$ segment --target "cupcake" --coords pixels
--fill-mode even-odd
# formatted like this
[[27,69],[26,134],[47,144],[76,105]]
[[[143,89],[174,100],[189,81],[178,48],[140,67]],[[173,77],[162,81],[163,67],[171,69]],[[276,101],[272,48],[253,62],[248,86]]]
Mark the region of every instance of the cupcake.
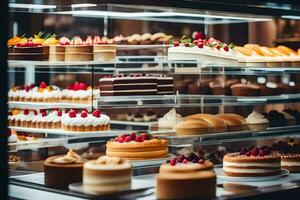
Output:
[[269,125],[269,120],[263,115],[255,111],[254,110],[251,114],[250,113],[246,119],[247,124],[248,124],[249,129],[253,130],[257,130],[266,129]]

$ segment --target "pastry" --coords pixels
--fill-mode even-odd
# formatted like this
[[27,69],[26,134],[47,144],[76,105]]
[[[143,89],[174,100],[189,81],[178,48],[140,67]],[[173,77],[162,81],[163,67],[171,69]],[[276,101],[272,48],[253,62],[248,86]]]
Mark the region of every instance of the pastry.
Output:
[[106,193],[118,192],[124,190],[130,190],[131,188],[132,165],[123,159],[118,157],[113,157],[101,156],[96,160],[92,160],[84,163],[83,170],[83,189],[87,191],[93,191],[93,193],[101,194]]
[[105,131],[110,129],[110,119],[108,115],[102,114],[100,110],[95,110],[91,113],[89,113],[85,110],[84,110],[80,113],[78,113],[74,110],[72,110],[67,113],[64,113],[61,119],[62,128],[66,131],[84,132],[89,131]]
[[47,158],[45,162],[44,163],[45,181],[45,185],[48,187],[60,189],[67,189],[69,184],[79,182],[83,181],[82,180],[82,172],[84,160],[73,151],[71,150],[66,154],[68,155],[58,156],[54,156]]
[[141,37],[141,44],[144,45],[148,45],[152,43],[151,38],[152,35],[149,33],[144,33]]
[[78,36],[76,36],[71,40],[70,44],[63,41],[64,40],[67,38],[61,38],[60,41],[60,45],[63,45],[65,48],[65,61],[91,61],[94,59],[93,46],[91,45],[86,45],[84,41]]
[[129,135],[123,134],[119,137],[107,142],[106,147],[107,147],[106,152],[107,157],[113,157],[118,156],[125,159],[130,160],[141,160],[152,159],[163,158],[167,157],[168,151],[168,141],[163,139],[158,139],[148,134],[144,133],[139,134],[133,133]]
[[226,154],[223,159],[223,171],[227,176],[246,177],[266,176],[279,175],[281,172],[280,158],[280,154],[276,153],[272,153],[270,149],[266,147],[261,148],[255,147],[249,150],[244,149],[240,152]]
[[173,89],[174,91],[173,78],[174,77],[168,77],[165,75],[159,75],[161,76],[156,76],[157,80],[157,94],[160,95],[167,95],[174,94]]
[[90,35],[88,38],[87,36],[86,44],[88,45],[92,45],[93,47],[93,60],[96,61],[111,61],[115,59],[116,55],[116,46],[111,44],[103,43],[98,35],[93,38]]
[[268,128],[269,124],[269,120],[263,115],[255,111],[252,112],[252,113],[247,116],[246,121],[248,125],[249,129],[254,130],[259,130],[263,129],[261,130]]
[[173,158],[166,164],[162,164],[160,167],[158,176],[156,178],[156,195],[158,199],[213,199],[216,194],[216,175],[212,170],[214,165],[209,161],[195,155],[193,160],[188,160],[188,157],[182,155],[177,157]]
[[67,86],[66,89],[62,90],[62,100],[66,102],[72,103],[87,104],[91,104],[92,100],[92,98],[98,98],[100,95],[100,90],[98,89],[92,89],[92,87],[82,82],[74,82],[76,83]]
[[176,135],[197,135],[206,134],[210,133],[210,127],[208,123],[204,121],[198,120],[186,120],[188,121],[183,121],[177,124],[174,128],[176,132]]
[[184,118],[186,120],[200,120],[205,121],[208,125],[209,123],[210,131],[211,133],[224,132],[228,131],[227,130],[227,126],[225,122],[221,119],[213,115],[209,114],[194,114],[196,115],[191,115]]
[[176,111],[174,108],[172,109],[161,118],[159,118],[158,123],[159,129],[173,129],[175,125],[181,122],[182,120],[182,116],[180,114],[176,113]]
[[277,111],[273,110],[272,110],[268,113],[266,113],[264,114],[267,119],[269,120],[270,126],[271,127],[278,127],[285,126],[287,125],[287,121],[284,115],[281,113]]
[[260,89],[258,85],[252,84],[245,84],[241,83],[239,84],[235,84],[230,87],[231,88],[231,92],[233,96],[259,96],[260,94]]
[[227,125],[228,131],[239,131],[248,130],[248,127],[245,118],[239,115],[235,114],[217,114],[219,115],[215,115],[218,117],[224,121],[225,121],[226,125]]

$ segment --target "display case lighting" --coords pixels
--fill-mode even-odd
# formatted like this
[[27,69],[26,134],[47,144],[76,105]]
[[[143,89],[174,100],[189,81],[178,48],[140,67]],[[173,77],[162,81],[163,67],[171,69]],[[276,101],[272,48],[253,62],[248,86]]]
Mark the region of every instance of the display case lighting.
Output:
[[98,5],[96,4],[83,3],[81,4],[72,4],[71,7],[74,8],[82,8],[91,7],[95,7]]
[[50,5],[34,4],[29,4],[13,3],[9,3],[9,7],[11,8],[15,8],[30,9],[55,9],[56,7],[56,5]]
[[300,16],[288,15],[285,15],[281,16],[282,18],[287,19],[293,19],[300,20]]

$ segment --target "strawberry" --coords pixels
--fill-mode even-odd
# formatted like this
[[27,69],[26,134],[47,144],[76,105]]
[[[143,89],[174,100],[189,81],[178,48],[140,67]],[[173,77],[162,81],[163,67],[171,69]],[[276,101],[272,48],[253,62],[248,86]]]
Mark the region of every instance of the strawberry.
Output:
[[58,116],[62,116],[62,110],[58,110],[57,113]]
[[124,141],[126,142],[130,142],[131,141],[131,137],[129,136],[127,136]]
[[125,139],[127,137],[126,134],[121,134],[120,137],[121,138]]
[[198,42],[197,44],[198,48],[203,48],[203,43],[202,42]]
[[223,49],[228,52],[229,50],[228,46],[224,46]]
[[80,90],[79,89],[79,83],[77,82],[75,82],[73,86],[73,90],[76,91]]
[[101,113],[101,111],[97,109],[93,111],[92,115],[98,118],[100,117]]
[[71,42],[68,38],[64,37],[62,37],[59,42],[60,45],[70,45],[71,43]]
[[76,111],[72,110],[69,112],[69,117],[71,118],[75,118],[76,116]]
[[48,114],[45,112],[45,111],[41,113],[43,118],[44,117]]
[[82,112],[81,115],[82,118],[86,118],[88,116],[87,112]]
[[124,139],[123,138],[119,138],[118,142],[121,143],[125,142],[124,141]]
[[173,44],[174,47],[176,47],[180,45],[181,44],[177,41],[174,41]]
[[41,88],[45,89],[47,86],[48,85],[44,82],[41,82],[40,84],[40,88]]
[[195,31],[195,33],[194,31],[192,35],[193,39],[197,40],[200,39],[205,39],[206,38],[205,34],[204,34],[200,32]]
[[78,87],[80,91],[81,90],[87,90],[88,86],[84,83],[83,82],[79,83]]

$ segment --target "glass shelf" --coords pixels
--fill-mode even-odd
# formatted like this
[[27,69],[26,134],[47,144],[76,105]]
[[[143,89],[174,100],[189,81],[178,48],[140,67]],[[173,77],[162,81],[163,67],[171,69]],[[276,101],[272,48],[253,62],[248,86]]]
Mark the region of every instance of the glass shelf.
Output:
[[138,108],[161,107],[208,107],[231,106],[248,106],[270,104],[287,103],[300,102],[300,94],[288,94],[273,96],[242,97],[234,96],[212,95],[197,95],[180,94],[176,95],[160,95],[138,96],[104,96],[93,100],[94,107],[101,108]]
[[8,104],[9,108],[14,108],[25,109],[23,108],[32,109],[43,109],[60,108],[74,108],[83,109],[87,109],[92,107],[91,102],[90,104],[86,104],[68,103],[59,102],[57,103],[53,103],[35,102],[20,102],[10,101]]
[[[48,69],[54,73],[56,71],[58,72],[66,69],[73,73],[90,73],[94,72],[95,74],[112,73],[126,73],[149,72],[165,72],[179,74],[186,74],[221,75],[276,75],[300,73],[300,67],[268,67],[262,66],[252,67],[248,67],[241,65],[237,66],[216,64],[212,63],[202,63],[199,61],[194,60],[180,61],[168,60],[167,56],[117,56],[115,61],[106,62],[92,61],[85,61],[67,62],[59,61],[55,62],[43,61],[33,61],[11,60],[8,61],[9,69],[10,72],[19,72],[12,69],[26,68],[30,68],[34,67],[36,72],[43,73]],[[154,45],[133,45],[136,46],[156,46]]]

